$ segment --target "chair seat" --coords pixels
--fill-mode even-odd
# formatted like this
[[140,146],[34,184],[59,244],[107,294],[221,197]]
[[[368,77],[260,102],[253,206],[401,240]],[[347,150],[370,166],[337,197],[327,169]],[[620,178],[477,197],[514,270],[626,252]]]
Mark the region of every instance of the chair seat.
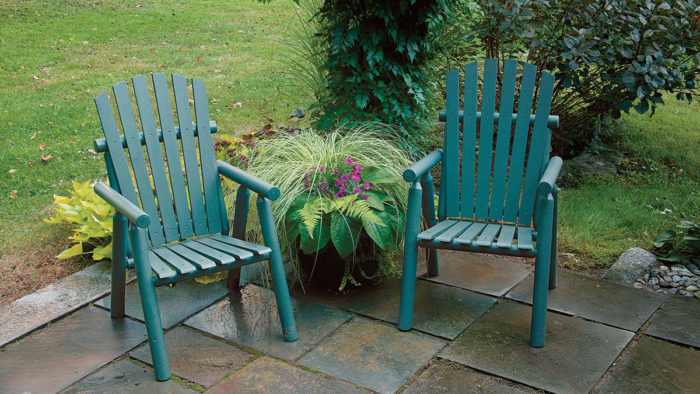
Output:
[[179,242],[158,246],[151,249],[149,253],[151,268],[154,274],[153,279],[156,286],[164,285],[192,278],[201,274],[212,273],[233,268],[237,266],[242,266],[268,259],[271,252],[270,248],[220,234],[212,234],[205,236],[184,240]]
[[536,256],[536,250],[533,240],[535,233],[530,227],[509,224],[480,222],[465,220],[448,219],[438,223],[434,226],[418,234],[417,238],[420,246],[436,248],[479,251],[522,256]]

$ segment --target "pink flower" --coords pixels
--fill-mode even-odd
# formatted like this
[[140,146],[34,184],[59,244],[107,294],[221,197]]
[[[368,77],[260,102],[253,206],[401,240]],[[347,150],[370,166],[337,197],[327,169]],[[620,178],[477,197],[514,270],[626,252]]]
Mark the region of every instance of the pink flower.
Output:
[[341,191],[338,192],[334,195],[338,198],[340,198],[344,197],[344,193]]
[[351,157],[347,157],[345,161],[346,161],[347,164],[353,164],[353,159],[352,161]]
[[344,186],[340,186],[339,190],[342,192],[345,192],[346,191],[346,187]]
[[360,176],[356,173],[353,173],[352,176],[352,182],[361,182],[362,180]]
[[320,172],[324,172],[325,168],[324,166],[320,166],[319,171]]
[[338,175],[339,173],[339,171],[337,170],[335,170],[333,171],[334,175]]
[[362,195],[361,199],[363,200],[367,200],[368,199],[368,195]]
[[361,192],[361,188],[359,186],[355,186],[353,189],[353,193],[359,195]]
[[341,179],[343,182],[347,182],[349,179],[348,175],[346,174],[342,174]]
[[368,182],[364,182],[364,188],[365,190],[369,190],[371,185],[370,182],[366,181]]
[[324,181],[323,180],[322,185],[323,187],[327,187],[328,186],[328,182]]
[[340,179],[338,179],[335,181],[335,185],[337,186],[341,186],[343,183],[344,182]]

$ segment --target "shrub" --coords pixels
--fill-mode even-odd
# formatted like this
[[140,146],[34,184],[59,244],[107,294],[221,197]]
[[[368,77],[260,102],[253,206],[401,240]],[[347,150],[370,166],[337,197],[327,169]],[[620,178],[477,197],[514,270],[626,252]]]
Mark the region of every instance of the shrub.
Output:
[[679,262],[691,258],[700,259],[700,226],[693,222],[689,221],[683,221],[675,227],[680,228],[679,234],[672,230],[666,231],[658,235],[653,244],[654,248],[654,252],[660,260],[671,262]]

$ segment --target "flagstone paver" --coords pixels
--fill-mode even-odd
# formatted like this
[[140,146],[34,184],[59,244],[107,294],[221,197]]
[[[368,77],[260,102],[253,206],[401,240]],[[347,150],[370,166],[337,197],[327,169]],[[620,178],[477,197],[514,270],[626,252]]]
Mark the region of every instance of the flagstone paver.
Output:
[[146,340],[146,330],[143,324],[128,319],[112,320],[109,313],[94,307],[89,307],[59,321],[42,331],[29,336],[20,342],[12,345],[0,352],[0,393],[31,392],[54,392],[67,387]]
[[299,337],[296,342],[284,342],[273,291],[254,285],[247,285],[238,292],[232,292],[228,299],[218,302],[185,321],[186,325],[245,346],[288,360],[295,360],[350,318],[351,314],[337,309],[315,304],[310,304],[292,297],[292,301]]
[[534,389],[481,373],[470,368],[443,360],[432,365],[425,371],[414,381],[406,387],[403,393],[408,394],[443,393],[459,393],[463,392],[478,393],[494,393],[513,394],[536,393]]
[[293,366],[282,361],[267,357],[261,357],[227,378],[212,388],[209,392],[214,393],[230,393],[234,392],[249,393],[333,393],[360,393],[365,392],[347,383],[333,380],[321,375]]
[[56,282],[32,294],[28,295],[0,308],[0,347],[62,316],[70,313],[105,295],[110,291],[111,275],[111,262],[100,262]]
[[405,382],[431,359],[445,344],[440,341],[414,332],[401,332],[397,328],[363,318],[357,317],[345,325],[299,360],[299,364],[337,378],[380,392],[391,392],[400,388]]
[[[548,309],[571,315],[578,316],[628,330],[637,331],[642,325],[664,301],[665,297],[661,294],[633,288],[602,280],[598,280],[564,270],[559,270],[557,274],[557,287],[549,291],[548,300]],[[530,277],[507,294],[508,298],[531,304],[532,300],[533,277]]]
[[439,263],[440,275],[435,277],[426,277],[425,280],[446,284],[495,296],[501,296],[525,278],[533,269],[532,267],[506,259],[484,254],[440,250],[439,255]]
[[633,336],[632,332],[553,313],[548,313],[547,342],[543,348],[534,348],[528,345],[530,327],[531,307],[510,301],[503,301],[492,308],[473,324],[454,342],[441,352],[439,356],[483,371],[553,392],[589,391],[613,362]]
[[[225,280],[208,284],[199,283],[192,280],[177,283],[174,287],[164,286],[156,288],[156,292],[163,328],[168,329],[223,297],[229,292],[225,285]],[[125,311],[126,315],[144,322],[142,307],[138,287],[135,283],[126,287],[125,302]],[[99,300],[96,304],[109,309],[111,305],[111,296]]]
[[632,345],[632,348],[621,357],[599,388],[601,393],[690,393],[700,391],[700,351],[687,348],[649,337],[642,336],[638,342]]
[[[469,325],[495,302],[494,298],[488,296],[449,286],[418,280],[416,286],[413,327],[418,330],[449,339],[454,339]],[[359,290],[341,304],[342,308],[364,315],[394,323],[398,323],[398,317],[401,287],[401,279],[393,279],[381,282],[379,286],[372,287],[368,286]]]
[[649,325],[646,330],[646,334],[684,344],[700,348],[700,301],[694,298],[679,296],[671,296],[653,316]]
[[108,393],[127,392],[160,393],[164,394],[169,393],[197,393],[187,387],[171,380],[164,382],[159,382],[154,379],[154,372],[152,368],[136,364],[127,360],[120,360],[115,363],[109,365],[97,371],[97,372],[81,381],[76,385],[70,388],[64,393]]
[[[189,328],[179,326],[165,334],[165,338],[171,370],[173,374],[187,379],[207,388],[218,382],[225,376],[232,373],[253,356],[235,347],[218,340],[210,338]],[[129,354],[134,358],[152,365],[151,353],[149,345],[145,344]]]

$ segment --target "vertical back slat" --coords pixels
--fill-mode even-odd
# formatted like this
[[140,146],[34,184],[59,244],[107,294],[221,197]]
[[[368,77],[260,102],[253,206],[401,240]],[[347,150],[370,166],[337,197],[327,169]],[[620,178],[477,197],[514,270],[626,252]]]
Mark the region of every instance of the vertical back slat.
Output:
[[475,217],[479,219],[487,219],[488,217],[490,192],[491,186],[492,154],[494,123],[495,104],[497,79],[498,59],[487,59],[485,62],[481,113],[479,147],[476,191],[476,198]]
[[205,84],[201,81],[193,78],[192,81],[194,105],[199,144],[199,150],[203,185],[206,204],[206,209],[210,233],[218,233],[222,232],[220,205],[219,197],[221,196],[220,181],[213,145],[210,126],[206,90]]
[[189,238],[194,236],[192,220],[190,216],[190,213],[182,167],[180,159],[180,155],[170,99],[166,78],[164,74],[153,74],[154,93],[156,98],[161,128],[163,135],[163,143],[166,155],[168,168],[175,206],[180,233],[181,238]]
[[478,93],[478,62],[473,62],[465,66],[464,97],[462,139],[462,164],[461,187],[461,216],[467,218],[474,218],[475,172],[476,144],[476,120]]
[[181,135],[183,159],[184,158],[192,217],[194,222],[194,230],[196,235],[203,235],[208,234],[207,223],[201,184],[200,177],[200,172],[197,160],[196,148],[192,124],[192,120],[187,91],[187,83],[185,77],[181,75],[172,74],[173,89]]
[[143,209],[151,218],[151,222],[148,229],[152,244],[157,245],[163,244],[165,240],[155,199],[140,140],[138,127],[136,123],[126,83],[123,81],[113,86],[113,90],[118,111],[120,117],[135,180],[138,186],[141,203]]
[[519,214],[518,223],[522,225],[528,225],[531,223],[538,181],[540,173],[540,169],[543,153],[548,136],[548,119],[550,111],[554,80],[554,76],[546,72],[542,72],[537,103],[537,107],[528,157],[522,196]]
[[505,195],[505,191],[511,135],[512,118],[517,69],[517,60],[504,60],[502,85],[501,86],[500,115],[498,125],[498,131],[496,145],[496,152],[494,161],[493,182],[491,196],[491,202],[489,214],[489,219],[494,220],[501,220],[503,216]]
[[515,124],[515,130],[513,140],[513,147],[511,156],[504,215],[504,221],[509,222],[516,222],[518,214],[525,158],[530,121],[530,117],[533,100],[536,74],[536,67],[528,63],[524,63],[518,102],[517,118]]
[[178,240],[179,236],[174,210],[161,150],[161,147],[157,133],[157,127],[148,90],[145,76],[141,75],[132,78],[132,83],[136,100],[142,127],[151,170],[152,177],[156,192],[166,242],[172,242]]
[[447,73],[446,84],[446,128],[444,142],[443,172],[441,175],[441,182],[445,182],[446,206],[446,213],[448,217],[458,217],[460,212],[459,205],[459,122],[459,73],[458,69],[454,69]]

